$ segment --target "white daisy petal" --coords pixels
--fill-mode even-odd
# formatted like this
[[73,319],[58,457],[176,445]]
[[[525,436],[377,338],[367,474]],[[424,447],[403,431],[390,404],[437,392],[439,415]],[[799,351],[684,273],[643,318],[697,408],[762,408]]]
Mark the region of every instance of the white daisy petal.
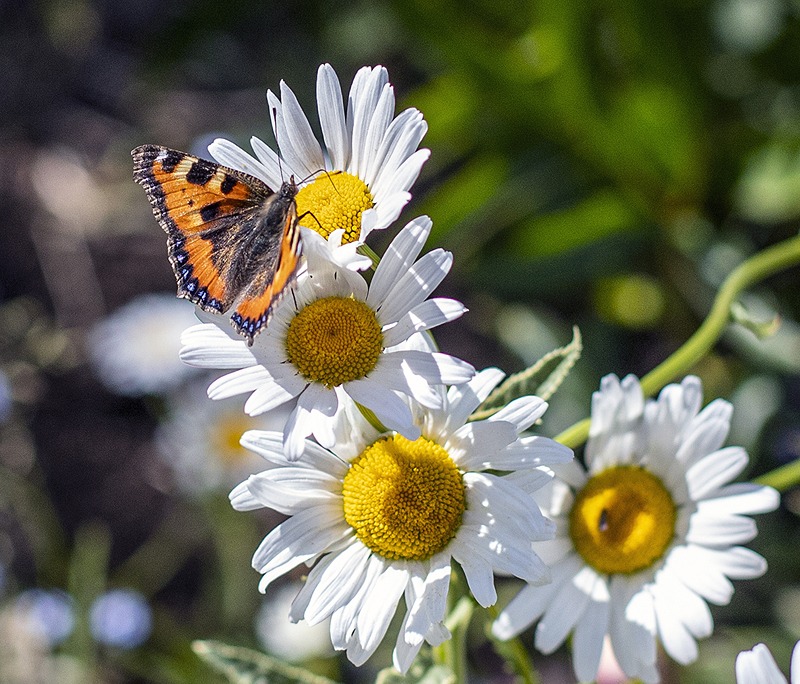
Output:
[[746,452],[742,448],[734,447],[727,447],[707,456],[688,469],[686,475],[689,486],[689,492],[692,499],[697,500],[703,498],[729,482],[741,473],[747,465],[748,459]]
[[575,626],[573,648],[573,658],[575,673],[580,681],[592,681],[596,679],[603,647],[604,638],[608,630],[610,615],[610,608],[608,600],[602,601],[590,601],[582,618]]
[[452,450],[459,463],[470,469],[485,469],[484,463],[495,453],[517,440],[517,433],[513,424],[503,421],[487,421],[468,423],[452,434],[447,443],[448,449]]
[[251,395],[245,403],[244,408],[247,415],[257,415],[264,413],[284,404],[300,394],[303,390],[306,384],[302,379],[298,377],[278,380],[271,378],[263,380],[258,386],[254,387]]
[[370,121],[366,139],[364,143],[366,162],[362,177],[370,188],[374,183],[376,174],[380,167],[379,151],[385,134],[394,114],[395,102],[393,87],[387,83],[382,90]]
[[512,423],[515,427],[518,433],[527,429],[543,416],[548,406],[547,402],[536,396],[523,396],[512,401],[488,419],[491,421],[504,421]]
[[343,105],[343,98],[339,80],[330,64],[323,64],[318,68],[317,83],[317,98],[320,123],[325,143],[333,169],[345,169],[350,153],[350,144]]
[[656,594],[655,599],[655,608],[659,635],[666,651],[672,659],[683,665],[687,665],[697,659],[698,652],[697,643],[687,628],[679,619],[669,599]]
[[275,384],[271,376],[266,369],[261,366],[249,366],[220,377],[209,385],[207,392],[210,399],[222,399],[253,391],[261,385],[265,383],[271,386]]
[[780,495],[774,488],[745,483],[737,483],[719,488],[713,497],[706,498],[698,504],[698,510],[718,515],[733,514],[751,514],[771,512],[779,506],[780,500]]
[[340,485],[337,479],[325,473],[305,468],[278,468],[250,476],[247,481],[247,487],[252,496],[265,507],[271,508],[285,515],[293,515],[308,506],[340,498]]
[[233,143],[225,139],[217,138],[208,146],[208,150],[211,155],[218,163],[243,172],[259,179],[265,183],[271,188],[279,188],[281,180],[280,176],[276,176],[271,168],[249,154]]
[[748,542],[757,536],[756,523],[750,518],[742,516],[717,516],[696,514],[691,517],[689,529],[686,535],[686,542],[711,546],[721,546]]
[[441,353],[427,353],[414,350],[386,350],[387,356],[394,355],[401,356],[404,369],[408,372],[423,378],[431,383],[442,385],[452,385],[461,384],[468,381],[473,377],[475,370],[470,364],[449,355]]
[[448,400],[449,408],[447,421],[448,425],[463,425],[471,415],[489,395],[494,388],[501,382],[505,375],[502,371],[496,368],[488,368],[478,372],[468,383],[450,387],[448,391]]
[[229,494],[229,499],[233,508],[238,511],[250,511],[259,509],[263,507],[260,501],[255,498],[250,492],[246,481],[236,486]]
[[325,572],[313,577],[310,575],[306,586],[311,590],[308,605],[303,608],[300,614],[312,625],[328,618],[332,613],[351,599],[361,586],[364,573],[367,567],[366,561],[369,555],[369,549],[360,544],[353,543],[337,555],[332,555],[330,561],[325,568]]
[[384,325],[396,322],[405,313],[424,300],[441,282],[450,270],[452,263],[452,254],[439,248],[428,253],[408,269],[391,290],[383,301],[377,308],[381,320]]
[[394,346],[405,340],[414,333],[424,331],[457,319],[467,311],[466,307],[456,300],[441,298],[434,298],[422,302],[409,311],[390,329],[384,333],[384,343],[386,347]]
[[272,464],[282,466],[303,467],[317,469],[339,478],[343,477],[347,469],[346,465],[329,451],[310,441],[306,442],[302,460],[297,463],[293,463],[287,460],[283,448],[283,433],[258,430],[249,430],[243,434],[240,441],[242,445],[260,455]]
[[[423,166],[430,156],[430,150],[426,149],[420,149],[407,158],[397,169],[392,180],[396,187],[407,188],[411,187],[417,179]],[[403,191],[397,192],[390,193],[392,194],[387,193],[387,198],[401,195]]]
[[[276,109],[276,136],[282,156],[291,164],[294,170],[301,173],[303,178],[307,177],[324,168],[324,159],[319,144],[303,111],[293,92],[282,80],[280,86],[280,110]],[[274,102],[274,96],[270,98]]]
[[[783,675],[768,648],[763,644],[758,644],[749,651],[743,651],[736,657],[735,670],[737,684],[787,684],[787,680]],[[793,660],[792,682],[797,682],[796,674]]]
[[419,428],[413,424],[413,419],[410,409],[397,394],[367,379],[351,381],[344,386],[348,394],[357,402],[372,410],[381,422],[389,428],[395,430],[410,440],[416,440],[420,435]]
[[243,340],[233,340],[215,324],[199,324],[185,330],[181,337],[181,344],[180,357],[183,362],[189,365],[205,368],[218,368],[222,369],[239,368],[252,365],[256,363],[253,355]]
[[[295,170],[288,160],[282,160],[274,150],[257,137],[253,136],[250,140],[251,146],[258,159],[266,169],[272,182],[267,184],[274,189],[278,189],[285,180],[290,177],[301,178],[302,174]],[[274,102],[278,102],[276,97]]]
[[363,609],[359,615],[357,623],[360,645],[370,654],[376,649],[385,634],[394,613],[394,608],[402,596],[409,578],[408,573],[405,569],[389,565],[374,585],[371,594],[381,600],[367,600]]
[[401,230],[388,247],[376,269],[371,283],[369,293],[366,301],[371,306],[376,307],[384,301],[389,292],[414,262],[419,255],[430,233],[433,224],[429,217],[424,216],[415,219],[410,222]]
[[[546,654],[552,653],[566,638],[577,622],[581,619],[589,603],[596,579],[596,573],[589,568],[584,566],[576,574],[571,582],[565,583],[561,586],[537,626],[535,636],[535,644],[538,649]],[[563,609],[564,604],[573,607],[568,611]]]

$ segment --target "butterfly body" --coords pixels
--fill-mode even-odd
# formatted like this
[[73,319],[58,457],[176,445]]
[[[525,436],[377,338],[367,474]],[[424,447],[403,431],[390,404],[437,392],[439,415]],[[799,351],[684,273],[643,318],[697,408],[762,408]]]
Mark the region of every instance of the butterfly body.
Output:
[[145,145],[133,150],[134,180],[144,187],[156,218],[167,233],[168,255],[178,284],[178,296],[188,299],[207,311],[224,313],[233,308],[231,319],[234,326],[251,344],[254,338],[268,323],[273,308],[296,277],[301,251],[300,235],[295,199],[298,189],[293,180],[284,182],[276,193],[264,182],[250,175],[165,147]]

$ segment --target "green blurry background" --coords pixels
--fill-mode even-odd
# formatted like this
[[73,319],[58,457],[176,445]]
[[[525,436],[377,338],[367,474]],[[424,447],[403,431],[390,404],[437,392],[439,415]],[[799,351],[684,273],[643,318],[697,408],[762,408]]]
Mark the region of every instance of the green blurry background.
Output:
[[[200,154],[216,135],[246,147],[251,134],[273,141],[264,94],[286,80],[316,125],[314,94],[316,67],[332,62],[346,90],[361,65],[386,65],[401,106],[422,109],[430,128],[424,144],[432,150],[403,218],[428,213],[435,223],[431,244],[454,251],[455,267],[439,291],[464,300],[471,313],[436,334],[440,347],[475,364],[516,371],[568,340],[575,323],[586,342],[583,358],[554,399],[541,429],[551,436],[588,413],[591,392],[606,372],[644,374],[684,342],[707,313],[717,285],[742,259],[800,229],[800,3],[795,0],[667,0],[657,3],[630,0],[458,2],[412,0],[296,3],[133,0],[0,1],[0,642],[0,682],[192,682],[217,680],[190,651],[191,639],[208,638],[259,647],[254,620],[263,603],[248,558],[277,517],[232,512],[224,484],[189,493],[158,445],[159,426],[176,419],[175,393],[203,393],[185,381],[132,394],[99,382],[91,350],[100,321],[143,293],[175,293],[163,236],[140,189],[131,182],[130,149],[153,142]],[[780,331],[766,342],[735,328],[697,368],[708,394],[733,400],[737,411],[730,441],[748,447],[754,476],[800,456],[800,270],[775,276],[743,302],[758,318],[784,317]],[[791,645],[800,635],[800,493],[787,492],[781,511],[760,518],[761,534],[752,545],[769,559],[770,571],[760,581],[739,583],[731,606],[715,610],[715,637],[701,644],[699,663],[688,669],[664,666],[667,681],[732,682],[735,652],[766,639],[785,670]],[[90,609],[98,596],[114,586],[140,591],[152,610],[152,633],[136,648],[104,644],[89,626]],[[33,588],[66,590],[74,623],[64,639],[27,645],[13,612]],[[476,664],[483,681],[508,681],[476,628]],[[333,678],[368,681],[375,669],[357,674],[340,661],[316,656],[311,666]],[[572,681],[567,657],[537,658],[549,682]],[[15,666],[21,659],[38,663],[29,675]],[[389,662],[383,652],[370,664],[378,669]],[[380,252],[389,236],[378,236],[373,246]]]

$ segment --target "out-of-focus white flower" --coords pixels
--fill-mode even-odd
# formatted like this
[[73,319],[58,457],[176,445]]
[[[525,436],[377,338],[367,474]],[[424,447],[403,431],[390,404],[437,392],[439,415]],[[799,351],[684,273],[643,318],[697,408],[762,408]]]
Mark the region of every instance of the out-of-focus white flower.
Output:
[[330,620],[311,625],[304,621],[294,623],[289,621],[289,617],[292,603],[298,592],[303,586],[299,583],[289,583],[269,589],[256,617],[255,627],[258,639],[267,652],[286,661],[297,663],[312,659],[332,656],[335,652],[331,645],[329,636]]
[[182,492],[191,495],[201,495],[208,492],[224,489],[226,494],[236,484],[250,475],[263,469],[263,460],[240,444],[243,433],[250,429],[282,430],[293,404],[282,406],[268,413],[253,417],[243,413],[241,399],[233,398],[214,401],[206,397],[205,384],[193,383],[170,394],[168,398],[169,417],[158,428],[156,441],[164,460],[174,472],[177,485]]
[[87,343],[90,359],[100,380],[111,390],[120,395],[134,397],[164,392],[174,387],[195,372],[180,361],[180,335],[185,328],[197,322],[192,304],[173,295],[152,293],[137,297],[94,325],[88,335]]

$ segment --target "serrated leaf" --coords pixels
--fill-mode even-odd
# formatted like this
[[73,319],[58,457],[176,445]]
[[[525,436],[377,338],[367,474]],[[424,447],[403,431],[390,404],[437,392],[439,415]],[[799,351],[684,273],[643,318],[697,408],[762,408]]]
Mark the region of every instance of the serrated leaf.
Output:
[[471,420],[481,420],[487,418],[515,399],[527,395],[535,395],[545,400],[553,396],[581,355],[582,349],[582,341],[579,329],[575,325],[572,340],[569,344],[548,353],[528,368],[507,378],[502,384],[493,391],[476,412],[472,414]]
[[194,641],[192,647],[194,652],[209,665],[225,676],[234,684],[337,684],[331,680],[315,674],[296,666],[289,665],[258,651],[214,641]]

